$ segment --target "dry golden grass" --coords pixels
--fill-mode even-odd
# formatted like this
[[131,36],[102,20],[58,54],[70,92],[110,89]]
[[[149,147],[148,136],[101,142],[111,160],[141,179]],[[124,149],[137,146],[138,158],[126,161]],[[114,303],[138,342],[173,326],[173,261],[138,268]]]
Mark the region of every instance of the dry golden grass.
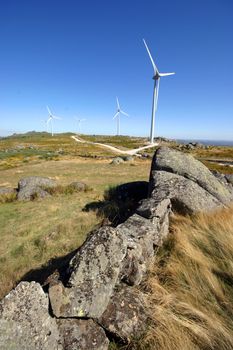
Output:
[[228,350],[233,349],[233,208],[222,210],[213,214],[201,214],[194,217],[176,217],[172,224],[172,233],[154,262],[145,285],[147,291],[151,317],[151,322],[147,333],[142,341],[136,345],[135,349],[172,350]]

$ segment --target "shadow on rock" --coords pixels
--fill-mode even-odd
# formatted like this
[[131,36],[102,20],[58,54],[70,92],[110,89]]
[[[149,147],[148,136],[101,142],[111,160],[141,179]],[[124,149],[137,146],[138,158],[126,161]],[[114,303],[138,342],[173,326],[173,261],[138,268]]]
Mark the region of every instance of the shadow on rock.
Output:
[[97,201],[89,203],[82,210],[87,212],[92,211],[96,211],[98,217],[102,217],[106,220],[110,222],[113,226],[117,226],[119,224],[123,222],[131,216],[135,211],[139,204],[140,200],[147,198],[148,194],[148,182],[144,181],[137,181],[120,185],[115,187],[111,187],[105,191],[104,195],[104,199],[101,201]]
[[69,264],[70,260],[74,257],[77,252],[77,248],[75,250],[64,256],[51,259],[47,264],[37,269],[35,269],[31,270],[24,275],[21,279],[21,281],[26,281],[28,282],[35,281],[39,283],[43,286],[45,287],[46,286],[50,283],[57,281],[58,279],[61,280],[65,285],[69,275],[68,276],[67,271]]

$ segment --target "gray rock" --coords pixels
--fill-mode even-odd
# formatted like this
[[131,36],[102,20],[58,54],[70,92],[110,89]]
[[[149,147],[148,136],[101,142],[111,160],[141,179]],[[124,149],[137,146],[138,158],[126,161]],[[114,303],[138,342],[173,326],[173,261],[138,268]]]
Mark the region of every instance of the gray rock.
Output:
[[49,315],[48,310],[49,307],[48,298],[43,291],[40,285],[34,282],[21,282],[18,286],[7,295],[0,303],[0,350],[52,350],[62,350],[62,346],[60,344],[60,337],[56,321]]
[[126,156],[122,159],[127,162],[131,162],[135,160],[134,159],[133,156]]
[[98,320],[98,321],[104,328],[117,337],[122,339],[123,341],[128,342],[134,337],[138,338],[142,335],[146,328],[148,318],[145,305],[145,299],[143,294],[139,291],[135,290],[131,287],[123,287],[114,293],[109,303],[107,308],[103,314]]
[[151,186],[152,190],[151,197],[157,200],[161,200],[165,198],[169,198],[172,204],[172,208],[176,211],[182,214],[190,214],[201,211],[210,211],[218,208],[222,206],[221,202],[195,182],[176,174],[171,173],[164,171],[152,171]]
[[57,321],[62,340],[63,349],[68,350],[108,350],[109,341],[105,334],[104,330],[91,319],[87,320],[75,319],[58,319]]
[[69,183],[69,187],[73,189],[78,192],[86,191],[88,188],[88,187],[85,183],[77,181],[74,182],[73,181],[70,185]]
[[20,201],[24,201],[33,199],[39,197],[39,198],[43,198],[50,195],[49,194],[46,190],[47,189],[56,187],[57,185],[55,181],[48,178],[35,176],[30,176],[32,177],[27,177],[20,180],[18,184],[18,200]]
[[110,164],[115,165],[116,165],[120,164],[124,162],[123,158],[119,157],[117,157],[113,159]]
[[49,289],[49,294],[52,307],[54,314],[58,317],[91,317],[93,318],[100,317],[106,308],[119,277],[120,271],[122,270],[123,260],[126,254],[127,242],[117,229],[106,226],[101,228],[97,231],[93,232],[84,243],[70,263],[70,268],[71,276],[69,280],[69,288],[63,288],[61,285],[53,286]]
[[154,216],[153,220],[149,220],[136,214],[132,215],[126,222],[118,226],[118,229],[127,240],[127,253],[125,257],[121,275],[121,279],[129,285],[136,285],[140,283],[155,252],[155,248],[160,245],[169,232],[168,228],[168,224],[170,212],[170,200],[166,198],[166,206],[164,203],[163,209],[158,207],[157,217]]
[[198,185],[219,201],[224,204],[229,203],[233,199],[231,194],[227,188],[223,186],[221,182],[217,180],[215,176],[210,172],[208,168],[199,161],[195,159],[190,155],[182,153],[176,150],[170,149],[166,147],[161,147],[156,152],[152,162],[151,172],[153,177],[155,177],[154,171],[164,171],[172,173],[177,174],[185,178],[190,180]]

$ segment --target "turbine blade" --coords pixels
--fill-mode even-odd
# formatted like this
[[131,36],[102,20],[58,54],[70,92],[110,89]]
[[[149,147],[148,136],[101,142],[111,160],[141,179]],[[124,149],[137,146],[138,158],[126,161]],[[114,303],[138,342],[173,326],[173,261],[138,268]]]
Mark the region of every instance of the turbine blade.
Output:
[[61,120],[63,118],[52,115],[52,119],[56,119]]
[[166,76],[174,75],[176,73],[174,72],[170,73],[159,73],[159,74],[161,77]]
[[120,109],[120,105],[119,102],[118,97],[116,97],[117,105],[118,109]]
[[149,56],[152,63],[152,65],[154,69],[154,70],[155,75],[158,71],[159,74],[159,72],[156,66],[151,54],[146,42],[144,38],[143,41]]
[[52,114],[48,106],[47,107],[48,112],[51,116]]
[[119,114],[119,112],[118,112],[114,115],[113,119],[115,119]]
[[121,110],[119,111],[124,115],[129,117],[129,115],[125,112]]

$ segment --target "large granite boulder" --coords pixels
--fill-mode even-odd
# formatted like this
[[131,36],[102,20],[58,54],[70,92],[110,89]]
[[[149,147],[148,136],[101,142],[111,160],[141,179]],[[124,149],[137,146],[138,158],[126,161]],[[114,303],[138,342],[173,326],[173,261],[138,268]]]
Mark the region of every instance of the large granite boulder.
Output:
[[228,189],[222,185],[222,184],[211,172],[208,168],[189,154],[185,154],[179,151],[165,147],[160,147],[157,151],[154,156],[152,163],[151,171],[152,179],[153,177],[154,171],[163,171],[179,175],[193,182],[194,182],[218,200],[222,203],[225,204],[232,200],[232,196]]
[[34,282],[21,282],[18,286],[7,295],[0,303],[0,350],[52,350],[61,350],[63,349],[60,343],[60,337],[57,325],[55,319],[49,315],[49,303],[48,298],[39,284]]
[[149,189],[149,196],[157,201],[160,201],[168,197],[171,200],[173,209],[184,214],[190,214],[195,212],[213,210],[221,206],[226,205],[233,200],[233,195],[229,188],[225,185],[209,171],[207,167],[190,155],[184,154],[178,151],[165,147],[161,147],[156,152],[152,162]]
[[24,178],[23,178],[19,181],[18,186],[18,200],[20,201],[24,201],[31,200],[37,198],[43,198],[50,195],[49,194],[48,189],[56,187],[57,185],[56,181],[53,180],[45,177],[32,176]]

